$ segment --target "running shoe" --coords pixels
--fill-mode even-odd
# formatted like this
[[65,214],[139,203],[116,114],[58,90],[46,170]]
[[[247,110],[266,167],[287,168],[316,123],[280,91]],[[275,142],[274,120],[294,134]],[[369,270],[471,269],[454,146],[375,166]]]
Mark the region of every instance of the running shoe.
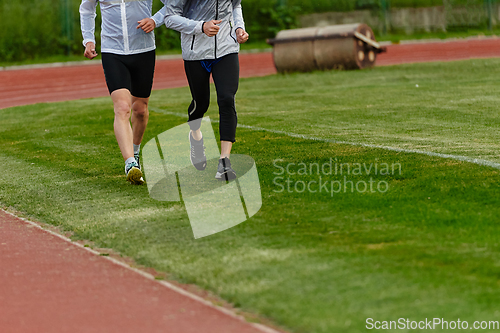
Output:
[[144,184],[144,181],[142,172],[138,163],[134,160],[126,165],[125,168],[125,172],[127,176],[126,180],[132,184],[133,185],[140,185]]
[[230,159],[226,157],[222,159],[219,159],[218,169],[215,177],[217,180],[226,181],[232,180],[236,178],[237,177],[235,171],[232,169]]
[[198,170],[201,170],[199,171],[205,170],[207,163],[206,159],[204,143],[203,142],[203,137],[200,141],[196,141],[192,136],[190,131],[189,136],[191,150],[190,153],[190,157],[192,165]]

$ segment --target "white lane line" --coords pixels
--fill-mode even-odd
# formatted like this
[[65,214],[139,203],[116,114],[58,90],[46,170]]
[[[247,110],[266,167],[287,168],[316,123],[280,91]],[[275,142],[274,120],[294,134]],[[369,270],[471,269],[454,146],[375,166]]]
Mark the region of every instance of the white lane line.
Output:
[[125,263],[108,256],[102,256],[101,253],[78,243],[74,242],[69,238],[58,233],[44,228],[39,224],[21,217],[19,217],[12,213],[0,208],[1,211],[45,232],[59,238],[64,241],[96,255],[126,269],[134,272],[149,280],[153,281],[162,285],[167,288],[205,305],[253,327],[264,333],[284,333],[261,324],[248,322],[244,317],[239,315],[228,309],[218,306],[207,300],[166,281],[158,280],[152,275],[139,269],[132,267]]
[[[289,132],[264,128],[260,127],[246,125],[238,123],[237,127],[239,127],[256,131],[261,131],[288,136],[290,137],[316,141],[330,143],[364,147],[368,148],[381,149],[396,152],[421,154],[429,156],[456,160],[494,168],[496,169],[500,169],[500,163],[458,155],[437,153],[435,152],[424,151],[412,149],[408,149],[386,146],[353,142],[322,138]],[[187,118],[186,114],[168,111],[157,108],[150,108],[149,109],[154,112]],[[210,120],[214,123],[219,123],[219,120]]]

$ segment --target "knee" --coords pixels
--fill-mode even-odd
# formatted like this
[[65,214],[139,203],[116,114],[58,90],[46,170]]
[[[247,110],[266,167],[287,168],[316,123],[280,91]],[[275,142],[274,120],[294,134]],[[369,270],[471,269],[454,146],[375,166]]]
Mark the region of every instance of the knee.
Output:
[[209,97],[207,100],[206,98],[204,99],[193,100],[189,108],[189,113],[192,114],[205,114],[209,107],[210,101]]
[[148,115],[148,102],[142,101],[137,101],[133,104],[132,108],[135,116],[140,117],[147,117]]
[[229,109],[234,110],[235,106],[235,95],[230,93],[226,93],[218,95],[218,104],[221,109]]
[[115,117],[123,119],[127,119],[130,118],[131,110],[131,104],[126,101],[119,101],[115,102],[114,107]]

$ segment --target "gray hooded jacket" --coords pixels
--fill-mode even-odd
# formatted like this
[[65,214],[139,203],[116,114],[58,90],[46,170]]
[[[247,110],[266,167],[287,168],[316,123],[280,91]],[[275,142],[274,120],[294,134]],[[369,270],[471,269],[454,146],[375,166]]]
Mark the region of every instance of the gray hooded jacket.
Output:
[[95,43],[95,27],[96,7],[99,2],[102,16],[101,39],[101,52],[125,55],[135,54],[150,51],[155,49],[155,41],[154,32],[146,34],[142,29],[137,29],[137,22],[145,18],[152,18],[155,22],[157,27],[161,26],[164,22],[164,13],[159,11],[155,16],[151,17],[152,9],[152,0],[82,0],[80,7],[81,29],[84,40],[83,42],[84,46],[89,42]]
[[[236,37],[236,31],[239,27],[245,29],[241,5],[241,0],[161,0],[165,5],[160,12],[165,15],[165,23],[166,27],[181,32],[181,41],[183,57],[184,60],[206,60],[217,59],[232,53],[238,53],[240,47]],[[202,30],[203,23],[212,20],[222,20],[218,34],[213,37],[208,37]]]

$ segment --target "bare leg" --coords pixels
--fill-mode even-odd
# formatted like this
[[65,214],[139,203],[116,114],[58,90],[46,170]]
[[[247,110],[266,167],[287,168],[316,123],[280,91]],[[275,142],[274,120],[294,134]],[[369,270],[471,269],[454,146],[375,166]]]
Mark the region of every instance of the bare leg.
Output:
[[149,116],[148,106],[149,98],[140,98],[132,96],[132,110],[133,110],[131,122],[132,122],[133,136],[133,143],[138,146],[142,141],[144,133],[148,124]]
[[111,97],[113,101],[115,117],[114,120],[114,130],[116,138],[124,160],[134,156],[133,149],[133,132],[130,124],[130,120],[132,104],[132,97],[130,93],[127,89],[120,89],[112,92]]
[[202,139],[202,133],[200,129],[199,129],[195,131],[191,131],[191,134],[194,140],[199,141]]
[[233,143],[229,141],[221,141],[221,155],[220,157],[221,159],[226,157],[229,158],[231,150]]

